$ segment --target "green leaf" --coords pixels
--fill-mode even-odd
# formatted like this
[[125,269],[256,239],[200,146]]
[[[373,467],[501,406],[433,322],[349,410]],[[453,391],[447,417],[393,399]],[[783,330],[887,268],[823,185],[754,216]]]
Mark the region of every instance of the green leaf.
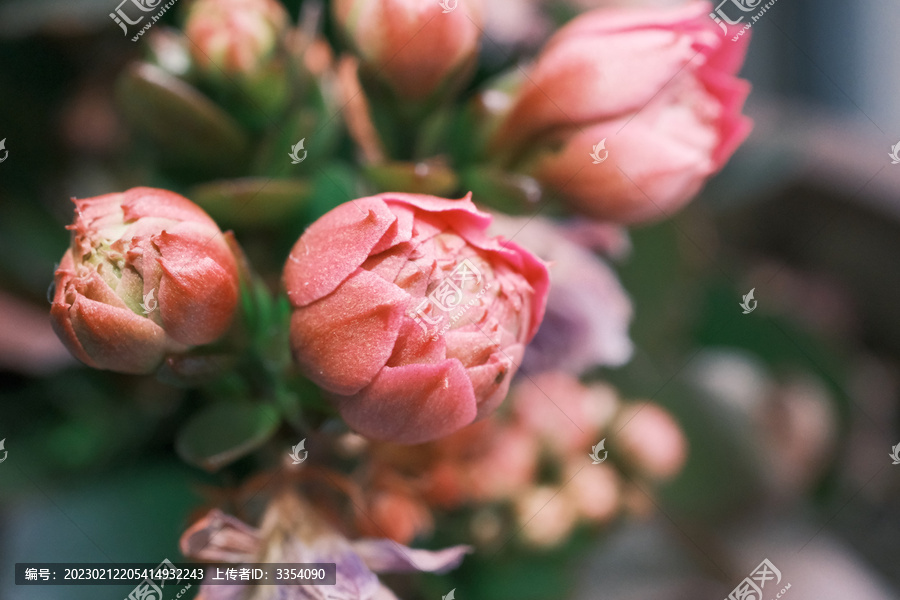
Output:
[[438,196],[445,196],[453,193],[458,187],[458,178],[451,168],[439,160],[433,160],[415,163],[411,162],[391,162],[367,167],[364,172],[380,192],[401,192],[427,194]]
[[196,186],[191,189],[188,196],[203,208],[223,227],[252,227],[280,225],[304,206],[312,192],[312,184],[300,179],[275,179],[264,177],[247,177],[238,179],[215,181]]
[[249,144],[248,138],[235,120],[194,87],[184,81],[149,63],[138,63],[126,70],[117,84],[117,101],[130,125],[155,143],[167,163],[180,168],[186,167],[185,163],[218,172],[228,172],[246,163]]
[[463,172],[462,177],[463,188],[468,191],[472,191],[474,202],[511,214],[531,214],[539,205],[544,193],[539,183],[531,177],[519,174],[511,173],[492,167],[473,167]]
[[196,415],[179,431],[176,441],[176,450],[183,459],[210,472],[214,472],[261,447],[280,425],[280,418],[277,409],[267,404],[255,404],[235,402],[228,402],[211,405]]

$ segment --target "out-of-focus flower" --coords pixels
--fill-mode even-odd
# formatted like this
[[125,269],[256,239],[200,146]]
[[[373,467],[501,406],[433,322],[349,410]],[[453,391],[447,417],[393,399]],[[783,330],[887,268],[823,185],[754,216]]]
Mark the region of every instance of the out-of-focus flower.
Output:
[[716,24],[709,18],[710,4],[701,1],[675,8],[654,10],[597,10],[578,17],[551,38],[527,78],[523,80],[505,117],[491,139],[494,153],[559,192],[572,208],[591,217],[629,223],[652,221],[668,216],[695,195],[708,177],[720,169],[749,132],[751,124],[740,112],[750,84],[735,77],[746,52],[746,37],[737,42],[722,37]]
[[368,500],[364,508],[357,511],[356,520],[358,529],[364,536],[383,537],[402,543],[408,543],[420,535],[430,532],[434,526],[430,510],[418,495],[395,474],[391,474],[387,481],[377,482],[373,490],[367,489]]
[[618,455],[638,469],[641,474],[658,479],[668,479],[677,474],[686,462],[688,449],[686,439],[678,425],[669,413],[655,404],[646,403],[630,405],[622,409],[617,416],[613,429],[617,431],[611,438],[610,446],[615,445]]
[[553,31],[553,22],[542,12],[538,3],[528,0],[492,0],[485,4],[485,29],[486,37],[494,44],[510,47],[523,48],[536,48]]
[[266,60],[272,56],[279,39],[286,30],[289,20],[286,10],[278,0],[197,0],[191,5],[184,30],[186,36],[193,42],[190,46],[195,63],[206,72],[216,75],[220,72],[229,75],[253,75]]
[[71,247],[64,255],[55,275],[55,289],[51,310],[52,322],[57,335],[75,356],[90,367],[129,373],[148,373],[157,368],[166,356],[216,341],[228,331],[238,306],[239,268],[228,239],[209,216],[186,198],[166,190],[135,188],[124,192],[77,200]]
[[611,422],[619,406],[618,396],[614,389],[604,383],[593,383],[587,386],[566,372],[548,372],[519,382],[510,394],[510,402],[517,418],[525,427],[561,456],[574,455],[580,456],[593,445],[600,441],[598,436]]
[[549,486],[540,486],[517,498],[514,505],[516,520],[521,529],[520,534],[526,543],[540,547],[549,547],[556,546],[564,540],[576,525],[578,516],[574,503],[567,501],[567,498],[559,497],[557,488]]
[[456,5],[450,12],[444,11],[439,0],[336,0],[333,5],[335,18],[355,47],[362,60],[401,97],[412,100],[422,100],[431,96],[445,83],[457,83],[474,65],[479,45],[483,18],[481,0],[454,0],[446,5]]
[[45,308],[4,292],[0,290],[0,359],[0,370],[7,370],[37,377],[50,374],[72,365],[74,361],[71,355],[60,342],[47,321]]
[[[335,563],[337,567],[337,584],[329,589],[329,597],[365,600],[387,600],[395,598],[394,594],[379,581],[376,573],[421,571],[443,573],[456,568],[470,548],[466,546],[456,546],[437,551],[416,550],[386,539],[364,539],[350,541],[333,529],[310,507],[297,497],[282,494],[269,505],[260,528],[256,529],[217,510],[213,510],[184,533],[181,540],[181,550],[184,555],[199,560],[242,563],[251,562],[295,563]],[[240,597],[247,597],[252,587],[237,585],[224,586],[211,585],[202,587],[198,600],[229,600]],[[274,586],[274,596],[288,600],[304,600],[323,597],[306,590],[308,586]]]
[[[614,389],[603,383],[584,384],[566,372],[549,372],[518,382],[510,394],[508,405],[492,417],[468,426],[448,436],[410,449],[393,443],[374,442],[368,449],[368,467],[356,475],[355,484],[364,489],[384,478],[396,478],[391,487],[401,489],[399,482],[404,480],[408,501],[439,511],[471,507],[478,508],[469,527],[475,527],[479,515],[489,523],[492,531],[481,537],[480,543],[489,544],[519,532],[522,544],[547,548],[561,543],[577,525],[604,525],[635,503],[618,467],[629,463],[637,468],[639,475],[660,478],[670,477],[683,465],[687,448],[682,434],[670,416],[655,405],[644,405],[645,417],[639,418],[640,405],[621,403]],[[609,435],[608,446],[616,460],[595,465],[590,456],[592,447]],[[514,531],[496,532],[504,527],[493,511],[512,510]],[[398,523],[411,516],[396,516]],[[614,436],[616,425],[623,429]],[[422,509],[419,505],[410,515]]]
[[469,198],[449,200],[431,196],[393,193],[356,200],[337,207],[310,226],[292,250],[284,272],[284,281],[293,310],[290,335],[294,357],[311,379],[333,394],[342,416],[352,428],[369,437],[403,443],[419,443],[447,435],[492,412],[503,401],[514,373],[543,316],[549,281],[544,263],[514,243],[486,237],[490,216],[477,210]]
[[621,485],[619,474],[609,464],[587,465],[582,469],[571,462],[566,468],[563,478],[567,483],[561,492],[565,498],[573,504],[576,510],[582,518],[595,522],[607,522],[614,517],[620,505]]
[[548,263],[552,285],[548,297],[546,314],[541,328],[527,349],[522,367],[527,374],[559,369],[578,374],[597,366],[619,366],[628,361],[632,353],[632,343],[627,332],[632,316],[631,302],[612,270],[591,252],[567,239],[567,232],[550,221],[542,218],[515,218],[496,214],[490,231],[516,241]]

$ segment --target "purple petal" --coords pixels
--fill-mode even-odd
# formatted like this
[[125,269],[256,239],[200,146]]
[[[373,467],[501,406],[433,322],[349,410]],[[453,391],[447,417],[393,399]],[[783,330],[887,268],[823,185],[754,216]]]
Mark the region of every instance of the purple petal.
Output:
[[310,563],[336,563],[337,580],[335,586],[291,585],[279,586],[279,600],[377,600],[381,585],[377,577],[368,567],[352,546],[343,538],[332,537],[317,540],[312,547],[298,543],[294,544],[284,558],[285,562]]
[[472,546],[460,545],[436,551],[413,549],[390,540],[376,539],[365,539],[352,542],[352,547],[373,572],[396,572],[421,571],[443,573],[456,568],[462,561],[465,555],[473,550]]

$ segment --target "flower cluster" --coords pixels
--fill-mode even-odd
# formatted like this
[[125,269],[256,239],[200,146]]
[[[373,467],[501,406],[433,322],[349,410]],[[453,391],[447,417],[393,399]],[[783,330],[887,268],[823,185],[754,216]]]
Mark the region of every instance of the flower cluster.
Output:
[[[133,374],[159,373],[165,381],[202,387],[210,401],[179,433],[175,447],[191,463],[216,471],[259,449],[260,470],[273,469],[270,457],[289,447],[305,449],[297,471],[320,474],[353,501],[353,515],[341,521],[328,502],[315,502],[294,488],[274,496],[256,529],[214,510],[184,534],[184,554],[207,560],[338,563],[341,598],[393,598],[373,573],[392,570],[444,571],[458,565],[469,547],[430,552],[400,546],[443,527],[447,513],[465,513],[478,546],[490,545],[518,530],[527,545],[549,547],[562,544],[577,526],[603,524],[641,506],[642,482],[674,478],[686,460],[687,444],[672,416],[656,404],[621,401],[615,389],[597,378],[597,367],[619,367],[630,360],[632,305],[612,265],[629,250],[626,226],[665,219],[688,203],[745,139],[751,126],[740,110],[750,87],[737,76],[747,45],[722,39],[704,1],[657,10],[596,10],[562,25],[534,57],[500,65],[479,53],[493,31],[481,0],[333,0],[324,19],[321,3],[303,3],[298,24],[278,0],[195,0],[181,29],[152,28],[146,59],[123,70],[117,96],[124,116],[141,140],[146,171],[187,195],[144,187],[77,201],[71,243],[56,271],[51,314],[56,332],[73,354],[89,367]],[[207,356],[228,357],[227,367],[202,384],[182,375],[199,371]],[[245,593],[209,587],[200,592],[209,599]],[[278,589],[279,598],[320,597],[291,589]]]
[[[371,461],[364,473],[363,489],[370,490],[366,507],[357,514],[358,525],[364,534],[383,535],[405,544],[432,528],[432,512],[477,508],[470,515],[471,534],[477,542],[489,545],[519,532],[526,543],[539,546],[559,545],[578,523],[606,524],[623,510],[633,508],[633,496],[641,494],[628,477],[663,481],[677,474],[687,457],[686,442],[672,416],[654,403],[622,402],[613,388],[601,382],[583,386],[574,376],[561,372],[550,372],[520,381],[510,393],[509,409],[493,419],[479,422],[445,438],[418,447],[411,453],[394,444],[377,443],[366,449]],[[603,438],[607,449],[598,451],[599,460],[592,460],[592,450]]]

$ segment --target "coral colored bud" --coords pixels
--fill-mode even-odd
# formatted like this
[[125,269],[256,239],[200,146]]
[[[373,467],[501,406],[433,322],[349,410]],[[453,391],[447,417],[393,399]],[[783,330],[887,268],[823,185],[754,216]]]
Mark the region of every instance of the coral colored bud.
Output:
[[565,471],[564,480],[569,482],[562,491],[576,507],[581,517],[596,522],[608,522],[615,517],[619,508],[621,483],[617,472],[607,464],[591,465],[586,466],[571,464]]
[[430,96],[445,82],[466,74],[477,56],[481,33],[483,8],[480,0],[449,0],[443,4],[437,0],[335,0],[334,5],[335,17],[365,63],[401,97],[413,100],[421,100]]
[[680,471],[687,459],[688,448],[687,441],[678,424],[668,412],[654,404],[634,404],[623,408],[617,416],[612,430],[619,432],[611,437],[607,447],[616,449],[615,453],[634,466],[643,474],[653,478],[666,479],[673,477]]
[[55,273],[55,289],[51,310],[52,323],[58,336],[75,356],[91,367],[129,373],[149,373],[156,369],[166,356],[216,341],[229,329],[236,311],[239,285],[238,263],[226,238],[208,214],[184,197],[162,189],[136,188],[124,192],[77,200],[72,242]]
[[528,545],[540,548],[550,548],[560,545],[576,526],[578,518],[578,506],[573,500],[553,486],[539,486],[515,498],[514,503],[514,512],[522,541]]
[[562,195],[572,209],[595,218],[630,223],[660,220],[686,204],[700,189],[707,178],[719,170],[752,129],[750,121],[740,113],[750,85],[735,76],[745,57],[748,37],[735,42],[721,36],[718,26],[708,17],[712,7],[704,1],[669,9],[600,9],[578,17],[552,37],[513,99],[506,116],[491,138],[493,151]]
[[191,50],[194,60],[199,67],[214,74],[221,72],[227,75],[253,75],[274,52],[279,39],[285,32],[289,22],[288,13],[278,0],[198,0],[191,5],[184,31],[186,36],[192,41]]
[[313,381],[336,396],[335,401],[346,422],[362,435],[391,442],[419,443],[445,436],[492,412],[502,402],[528,342],[532,339],[543,317],[549,281],[546,265],[514,243],[485,235],[491,217],[477,210],[469,198],[450,200],[425,195],[390,193],[352,201],[335,208],[310,226],[292,249],[283,277],[293,309],[290,338],[295,359]]
[[365,511],[360,511],[356,518],[357,525],[362,535],[368,537],[384,537],[406,545],[418,536],[431,532],[433,528],[433,520],[429,508],[411,493],[406,493],[400,490],[377,491],[370,500]]

